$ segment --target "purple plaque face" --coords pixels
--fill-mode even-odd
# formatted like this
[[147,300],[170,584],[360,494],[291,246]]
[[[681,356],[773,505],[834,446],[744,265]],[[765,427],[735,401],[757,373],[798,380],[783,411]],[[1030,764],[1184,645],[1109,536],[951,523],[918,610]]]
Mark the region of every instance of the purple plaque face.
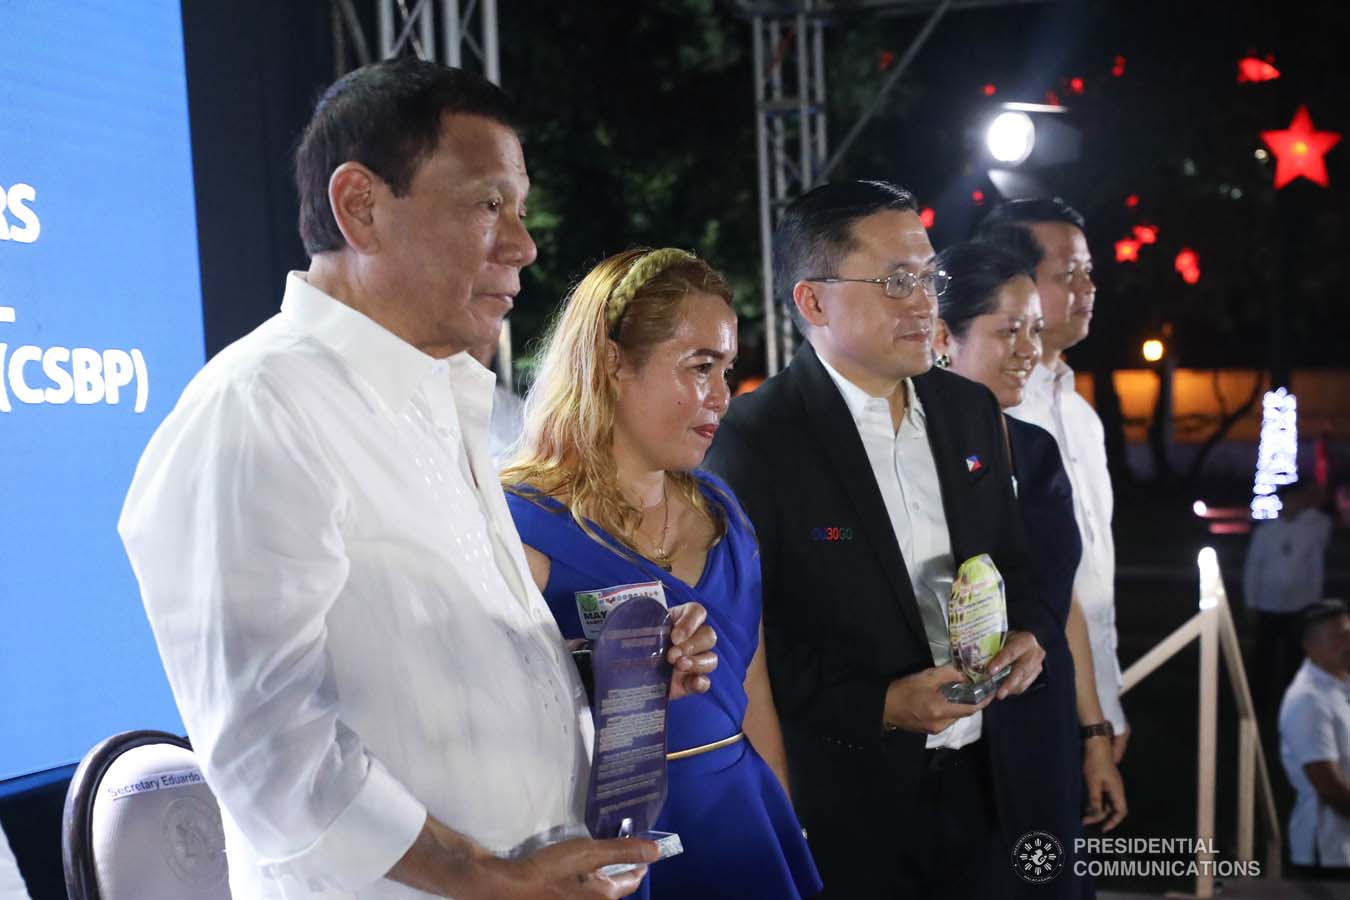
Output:
[[666,608],[655,599],[640,596],[628,600],[610,611],[592,652],[595,692],[592,710],[596,728],[594,757],[585,819],[592,836],[598,839],[618,837],[625,819],[630,820],[633,833],[651,830],[666,798],[666,717],[672,668],[666,658],[672,627]]

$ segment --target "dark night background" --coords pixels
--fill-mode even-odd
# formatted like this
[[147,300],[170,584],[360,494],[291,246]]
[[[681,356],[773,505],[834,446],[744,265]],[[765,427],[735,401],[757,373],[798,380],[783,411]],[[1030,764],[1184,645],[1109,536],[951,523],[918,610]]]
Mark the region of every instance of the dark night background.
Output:
[[[1042,101],[1053,90],[1084,137],[1080,160],[1045,173],[1054,190],[1087,215],[1099,289],[1092,335],[1069,356],[1104,389],[1114,368],[1139,368],[1139,342],[1170,322],[1174,357],[1185,367],[1273,370],[1344,367],[1350,345],[1350,313],[1343,297],[1350,243],[1350,146],[1328,153],[1329,190],[1302,180],[1273,191],[1274,162],[1255,159],[1260,130],[1284,129],[1302,103],[1319,131],[1350,132],[1350,68],[1341,57],[1350,29],[1350,4],[1335,0],[1296,3],[1153,0],[1082,0],[951,11],[833,176],[887,178],[911,187],[935,213],[934,246],[961,241],[997,198],[973,135],[998,100]],[[629,0],[622,2],[499,0],[502,83],[528,111],[524,150],[533,180],[530,226],[540,251],[512,315],[517,357],[528,365],[531,345],[570,284],[599,258],[633,245],[676,245],[694,249],[730,275],[742,316],[742,372],[762,368],[754,108],[749,24],[716,0]],[[331,4],[317,0],[184,0],[183,10],[208,355],[214,353],[277,311],[286,271],[307,265],[296,232],[289,154],[318,94],[337,74]],[[1186,510],[1195,496],[1168,485],[1134,484],[1120,465],[1120,437],[1111,446],[1117,473],[1120,658],[1127,665],[1195,611],[1195,551],[1204,542],[1217,547],[1238,613],[1243,536],[1211,536]],[[1133,809],[1124,835],[1193,836],[1196,654],[1189,650],[1125,699],[1135,732],[1123,769]],[[922,23],[924,16],[847,12],[843,1],[826,35],[831,142],[840,140]],[[1220,706],[1220,855],[1233,856],[1232,704]],[[17,853],[51,854],[51,810],[9,812],[5,823]],[[1114,262],[1113,243],[1144,222],[1158,226],[1158,241],[1129,266]],[[1238,59],[1271,56],[1282,77],[1264,84],[1237,84]],[[1328,562],[1329,590],[1350,587],[1350,555],[1341,536]],[[59,860],[28,873],[34,898],[59,895]],[[1202,279],[1186,286],[1172,267],[1183,245],[1199,253]],[[1191,484],[1245,503],[1246,484]],[[1287,804],[1287,788],[1267,733],[1268,762]],[[1130,889],[1185,888],[1185,882],[1132,883]],[[1112,400],[1099,389],[1098,404],[1110,424]]]
[[[1341,365],[1350,321],[1336,289],[1346,278],[1347,212],[1345,147],[1329,153],[1330,190],[1299,180],[1275,196],[1272,163],[1255,160],[1261,130],[1285,128],[1299,104],[1307,104],[1317,129],[1344,132],[1350,69],[1336,59],[1350,28],[1350,9],[1334,0],[1298,4],[1086,0],[950,11],[833,177],[883,177],[905,184],[936,210],[935,246],[964,239],[983,211],[970,198],[976,188],[995,201],[973,134],[997,100],[1039,101],[1054,90],[1083,134],[1082,158],[1048,172],[1050,185],[1087,215],[1100,290],[1094,333],[1073,355],[1079,369],[1136,365],[1138,341],[1167,321],[1174,325],[1177,354],[1186,366],[1271,366],[1271,320],[1284,322],[1288,365]],[[530,223],[541,251],[513,316],[520,354],[575,278],[602,256],[639,243],[694,247],[727,272],[738,289],[750,366],[754,366],[759,310],[753,93],[748,27],[729,4],[699,0],[561,4],[526,0],[501,3],[502,80],[527,111],[526,155],[534,182]],[[306,263],[294,232],[294,201],[286,158],[314,98],[335,73],[329,7],[323,2],[184,4],[210,353],[249,329],[277,306],[283,270]],[[860,12],[835,16],[827,36],[830,135],[837,141],[884,78],[887,55],[900,55],[924,17]],[[1113,242],[1142,221],[1159,226],[1159,242],[1126,267],[1113,262]],[[1265,84],[1237,84],[1237,60],[1247,54],[1273,58],[1283,77]],[[1198,285],[1184,285],[1171,264],[1182,245],[1199,252],[1203,276]],[[1125,59],[1123,76],[1110,74],[1116,56]],[[1082,78],[1083,94],[1068,90],[1069,78]]]

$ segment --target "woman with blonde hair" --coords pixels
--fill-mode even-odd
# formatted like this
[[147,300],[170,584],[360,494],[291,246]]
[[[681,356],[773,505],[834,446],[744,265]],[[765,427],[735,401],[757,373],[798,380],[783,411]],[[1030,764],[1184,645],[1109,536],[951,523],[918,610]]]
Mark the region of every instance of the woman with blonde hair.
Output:
[[686,852],[653,866],[644,889],[653,897],[799,898],[819,892],[821,883],[787,796],[786,761],[762,652],[760,574],[755,536],[737,501],[720,479],[697,470],[731,398],[726,379],[736,355],[737,335],[730,289],[718,273],[692,254],[669,248],[622,252],[599,263],[572,291],[549,336],[526,406],[525,428],[517,455],[501,475],[533,574],[566,638],[588,637],[579,612],[584,595],[611,587],[656,582],[669,603],[701,602],[718,636],[719,667],[709,691],[671,705],[668,718],[669,791],[657,829],[680,833]]

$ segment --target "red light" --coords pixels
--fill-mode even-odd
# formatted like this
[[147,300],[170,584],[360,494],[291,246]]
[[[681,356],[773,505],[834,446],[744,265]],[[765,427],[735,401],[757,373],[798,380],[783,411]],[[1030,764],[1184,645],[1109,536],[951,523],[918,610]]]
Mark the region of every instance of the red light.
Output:
[[935,211],[930,207],[925,207],[920,210],[919,216],[922,224],[925,229],[932,229],[935,222]]
[[1139,205],[1140,199],[1137,194],[1132,194],[1127,196],[1124,204],[1129,208],[1134,208]]
[[1068,81],[1068,87],[1071,93],[1078,95],[1083,95],[1085,86],[1084,81],[1081,77],[1074,77]]
[[1185,283],[1195,285],[1200,279],[1199,257],[1197,253],[1189,248],[1184,248],[1175,256],[1174,267]]
[[881,52],[878,66],[880,71],[884,71],[894,64],[896,57],[894,53],[888,50]]
[[1049,105],[1057,106],[1061,105],[1060,97],[1052,90],[1048,90],[1045,95],[1045,102]]
[[983,205],[985,198],[984,191],[977,189],[972,192],[971,196],[973,201],[977,205]]
[[1115,258],[1118,263],[1137,262],[1140,245],[1140,241],[1129,238],[1123,238],[1115,242]]
[[1237,83],[1257,83],[1275,80],[1280,78],[1280,72],[1270,62],[1253,57],[1246,57],[1239,60]]
[[1122,77],[1125,73],[1126,63],[1125,57],[1121,55],[1116,55],[1114,59],[1111,71],[1111,75],[1116,78]]
[[996,85],[992,83],[986,83],[983,87],[983,92],[985,96],[994,96],[997,90]]
[[1296,178],[1304,177],[1323,187],[1329,187],[1329,182],[1323,156],[1341,140],[1340,133],[1315,131],[1306,106],[1300,106],[1288,128],[1284,130],[1262,132],[1261,137],[1278,159],[1273,185],[1278,190]]
[[1132,231],[1136,240],[1142,245],[1151,245],[1157,243],[1158,227],[1151,225],[1139,225],[1133,227]]

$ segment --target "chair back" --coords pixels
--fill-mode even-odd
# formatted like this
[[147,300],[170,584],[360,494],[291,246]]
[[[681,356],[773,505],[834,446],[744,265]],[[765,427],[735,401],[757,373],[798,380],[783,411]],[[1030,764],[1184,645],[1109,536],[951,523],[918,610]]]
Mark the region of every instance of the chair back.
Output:
[[62,825],[62,853],[69,900],[230,900],[222,824],[217,802],[204,780],[187,740],[161,731],[133,731],[112,736],[92,749],[80,763],[67,792]]

